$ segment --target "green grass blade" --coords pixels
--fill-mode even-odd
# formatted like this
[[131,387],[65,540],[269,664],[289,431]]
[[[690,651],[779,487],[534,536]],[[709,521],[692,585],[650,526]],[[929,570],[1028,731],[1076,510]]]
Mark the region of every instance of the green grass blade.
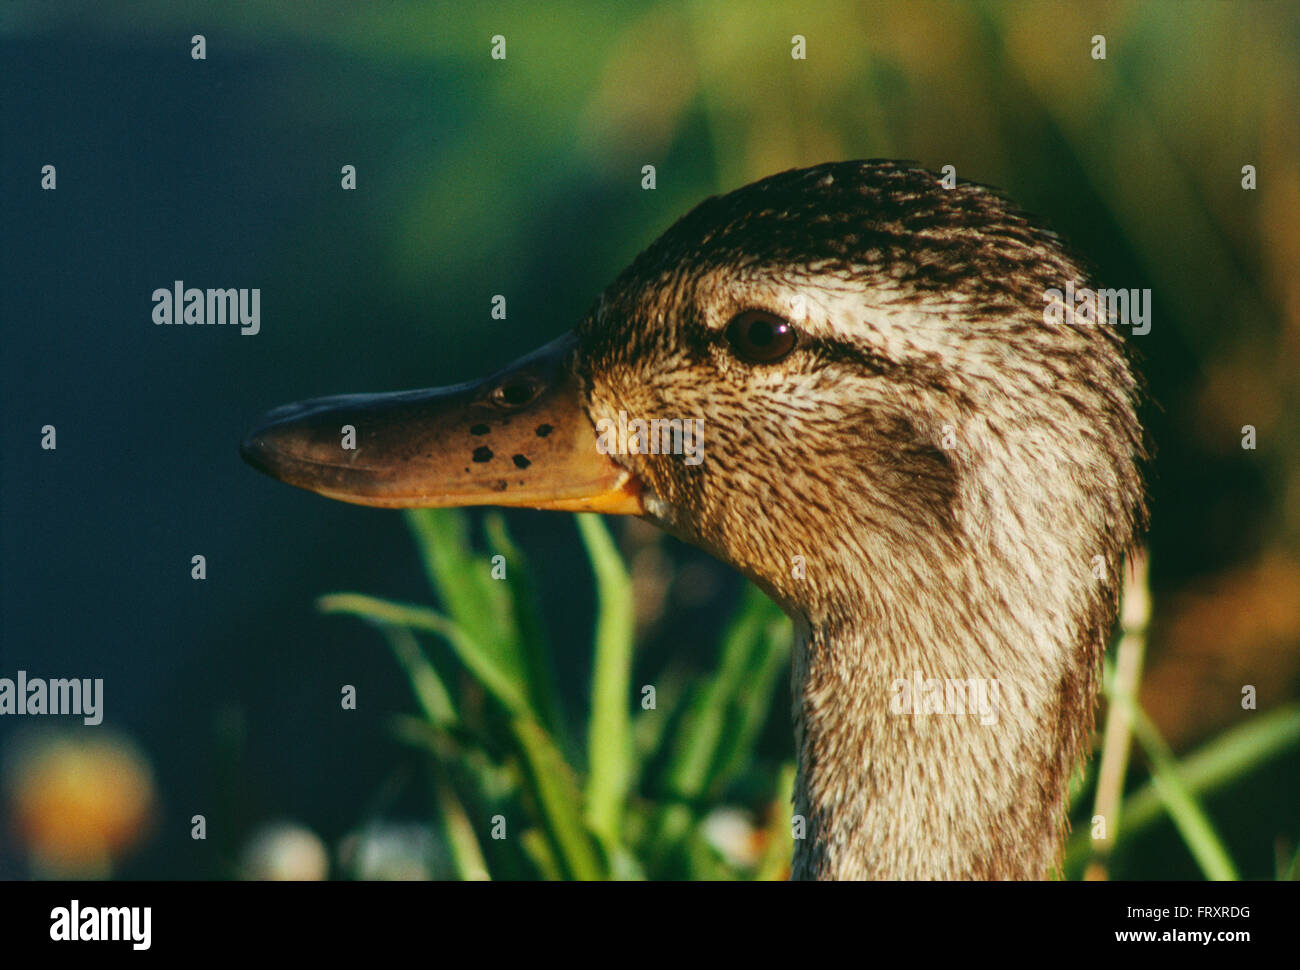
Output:
[[472,578],[476,565],[468,533],[468,518],[459,509],[410,509],[403,514],[420,550],[422,564],[431,587],[436,591],[447,615],[474,636],[482,637],[496,625],[480,595],[479,584]]
[[[1200,797],[1220,789],[1284,750],[1300,744],[1300,704],[1292,704],[1272,712],[1254,715],[1248,723],[1230,729],[1185,758],[1180,765],[1180,774],[1191,791]],[[1164,807],[1152,784],[1148,783],[1125,801],[1126,832],[1141,830],[1165,815]]]
[[522,844],[525,852],[545,881],[563,881],[564,874],[551,848],[547,833],[537,828],[526,830],[522,837]]
[[1290,861],[1289,865],[1279,865],[1277,876],[1277,881],[1295,881],[1300,879],[1300,846],[1298,846]]
[[474,785],[476,794],[485,801],[499,803],[516,796],[520,790],[522,780],[516,767],[505,765],[492,758],[487,751],[478,745],[476,738],[463,732],[452,734],[435,727],[422,718],[408,715],[394,715],[389,720],[389,730],[396,741],[430,755],[468,777]]
[[[1187,846],[1208,880],[1234,881],[1239,878],[1227,851],[1195,794],[1184,780],[1176,758],[1137,701],[1132,689],[1116,688],[1116,676],[1107,677],[1109,700],[1118,713],[1123,714],[1130,730],[1145,750],[1151,766],[1151,782]],[[1117,790],[1115,812],[1121,818],[1123,809]]]
[[514,682],[517,691],[527,696],[528,669],[525,650],[514,621],[516,613],[509,584],[492,578],[490,559],[473,552],[469,538],[467,517],[459,509],[416,509],[406,511],[406,518],[418,544],[426,574],[448,617],[493,656],[497,667]]
[[1172,819],[1207,879],[1219,881],[1237,881],[1239,876],[1230,856],[1200,803],[1183,778],[1177,762],[1158,730],[1141,708],[1135,705],[1134,733],[1152,761],[1152,780]]
[[1109,701],[1097,770],[1097,781],[1094,793],[1093,819],[1102,819],[1105,827],[1101,837],[1090,843],[1094,854],[1084,878],[1095,880],[1108,878],[1110,858],[1116,841],[1122,834],[1124,782],[1127,776],[1133,733],[1132,725],[1144,662],[1151,609],[1147,559],[1143,551],[1129,559],[1123,574],[1124,579],[1119,620],[1121,633],[1112,664],[1107,658],[1103,666],[1103,689]]
[[666,792],[675,800],[694,802],[703,790],[724,729],[725,717],[723,697],[723,686],[718,679],[711,679],[695,687],[691,692],[685,712],[671,740],[672,754],[664,774]]
[[485,531],[492,553],[504,556],[506,569],[504,582],[509,590],[521,655],[527,677],[530,702],[540,722],[557,740],[566,751],[569,747],[567,725],[564,718],[548,638],[539,605],[540,599],[527,560],[513,542],[506,529],[504,517],[499,514],[491,514],[485,518]]
[[649,853],[657,863],[672,867],[674,857],[692,859],[688,845],[698,820],[693,806],[731,781],[752,755],[752,744],[770,707],[773,688],[789,652],[789,625],[778,609],[758,589],[748,586],[724,639],[717,673],[693,687],[682,716],[667,743],[671,746],[663,772],[663,789],[670,802],[659,812],[648,839]]
[[735,770],[748,755],[746,748],[769,705],[777,671],[788,650],[788,642],[777,644],[768,633],[773,624],[787,630],[779,611],[756,587],[746,587],[741,606],[724,638],[718,671],[695,691],[673,739],[674,749],[665,774],[668,789],[674,797],[693,802],[706,794],[725,773]]
[[434,761],[432,780],[437,808],[435,822],[444,842],[448,847],[454,870],[460,880],[481,881],[490,879],[489,869],[472,825],[462,803],[445,774]]
[[[1300,704],[1292,704],[1266,714],[1254,715],[1249,722],[1231,729],[1184,758],[1179,765],[1179,774],[1188,790],[1199,798],[1221,789],[1285,750],[1300,745]],[[1124,801],[1124,840],[1130,839],[1167,815],[1166,806],[1154,783],[1149,781]],[[1072,836],[1066,859],[1066,870],[1075,873],[1088,851],[1090,838],[1087,828],[1083,827]]]
[[607,874],[580,814],[581,794],[571,768],[549,736],[536,722],[529,719],[515,719],[512,723],[512,730],[519,743],[530,788],[538,804],[541,816],[566,878],[584,880],[604,879]]
[[755,880],[770,881],[782,879],[789,872],[792,862],[793,847],[792,830],[793,806],[793,793],[797,767],[792,763],[787,763],[781,769],[772,806],[772,814],[766,829],[767,841],[755,875]]
[[589,768],[586,790],[587,817],[591,827],[610,847],[621,841],[623,814],[630,782],[633,751],[631,736],[630,690],[634,629],[633,605],[630,578],[612,539],[598,515],[578,515],[577,522],[595,574],[598,600],[590,716],[587,736]]
[[511,715],[510,724],[529,790],[535,801],[543,823],[553,842],[553,848],[569,879],[600,879],[606,874],[580,816],[581,796],[571,770],[550,735],[536,722],[523,694],[486,651],[457,624],[429,608],[391,602],[359,594],[343,593],[320,597],[318,607],[326,613],[346,613],[377,622],[427,631],[442,637],[473,676]]
[[729,705],[728,729],[723,734],[705,792],[719,792],[734,780],[752,759],[755,742],[771,710],[774,693],[781,676],[788,671],[792,626],[788,618],[755,589],[754,594],[762,597],[763,603],[752,607],[762,621],[761,632],[736,661],[739,676],[735,679]]
[[377,623],[378,627],[388,641],[393,652],[411,685],[422,711],[431,724],[443,729],[453,728],[459,720],[451,695],[409,628],[385,623]]
[[638,760],[643,762],[649,760],[664,744],[668,729],[673,722],[675,713],[686,700],[689,686],[687,672],[671,666],[655,676],[655,707],[650,709],[637,708],[633,720],[633,734]]
[[407,627],[436,634],[445,640],[463,664],[502,706],[516,716],[529,717],[530,712],[527,702],[517,683],[484,648],[458,625],[430,608],[397,603],[357,593],[337,593],[320,597],[317,601],[318,608],[324,613],[346,613],[376,622]]

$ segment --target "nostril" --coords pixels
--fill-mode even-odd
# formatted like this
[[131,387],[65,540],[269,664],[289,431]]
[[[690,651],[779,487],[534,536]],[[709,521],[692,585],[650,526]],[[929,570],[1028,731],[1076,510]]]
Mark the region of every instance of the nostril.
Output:
[[540,394],[542,387],[540,383],[532,379],[526,378],[520,378],[508,382],[497,387],[492,391],[491,398],[494,403],[500,406],[515,408],[521,407],[531,402]]

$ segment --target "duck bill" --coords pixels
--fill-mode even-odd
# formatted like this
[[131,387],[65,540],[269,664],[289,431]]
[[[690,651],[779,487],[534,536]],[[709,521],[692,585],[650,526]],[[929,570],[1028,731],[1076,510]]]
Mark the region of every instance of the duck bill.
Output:
[[597,435],[587,415],[573,365],[576,341],[568,334],[480,382],[417,391],[325,397],[285,406],[267,413],[242,442],[241,455],[255,468],[281,481],[341,501],[386,508],[491,505],[613,514],[643,514],[640,484],[633,475],[597,448]]

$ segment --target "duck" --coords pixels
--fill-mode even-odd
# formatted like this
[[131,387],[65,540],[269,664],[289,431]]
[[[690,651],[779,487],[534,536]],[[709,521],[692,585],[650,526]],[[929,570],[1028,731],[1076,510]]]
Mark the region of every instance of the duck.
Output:
[[[1120,328],[1043,313],[1046,292],[1090,285],[1091,270],[1053,233],[988,185],[946,178],[909,161],[838,161],[779,173],[699,203],[638,255],[571,331],[484,379],[445,388],[319,398],[271,410],[242,440],[243,458],[276,479],[336,500],[386,508],[490,505],[638,516],[727,563],[756,584],[793,619],[792,718],[797,754],[792,879],[1037,880],[1059,874],[1070,780],[1085,760],[1095,717],[1101,660],[1116,624],[1123,568],[1147,526],[1142,384]],[[673,421],[699,438],[688,449]]]

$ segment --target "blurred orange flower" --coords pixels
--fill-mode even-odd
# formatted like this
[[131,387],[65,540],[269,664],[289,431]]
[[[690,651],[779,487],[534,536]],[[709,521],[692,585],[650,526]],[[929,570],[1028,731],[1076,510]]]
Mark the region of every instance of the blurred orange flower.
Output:
[[5,785],[13,829],[36,875],[60,878],[103,878],[110,875],[113,862],[139,843],[147,831],[156,796],[149,762],[133,743],[121,736],[96,732],[93,736],[54,734],[29,737],[12,748],[6,761]]

